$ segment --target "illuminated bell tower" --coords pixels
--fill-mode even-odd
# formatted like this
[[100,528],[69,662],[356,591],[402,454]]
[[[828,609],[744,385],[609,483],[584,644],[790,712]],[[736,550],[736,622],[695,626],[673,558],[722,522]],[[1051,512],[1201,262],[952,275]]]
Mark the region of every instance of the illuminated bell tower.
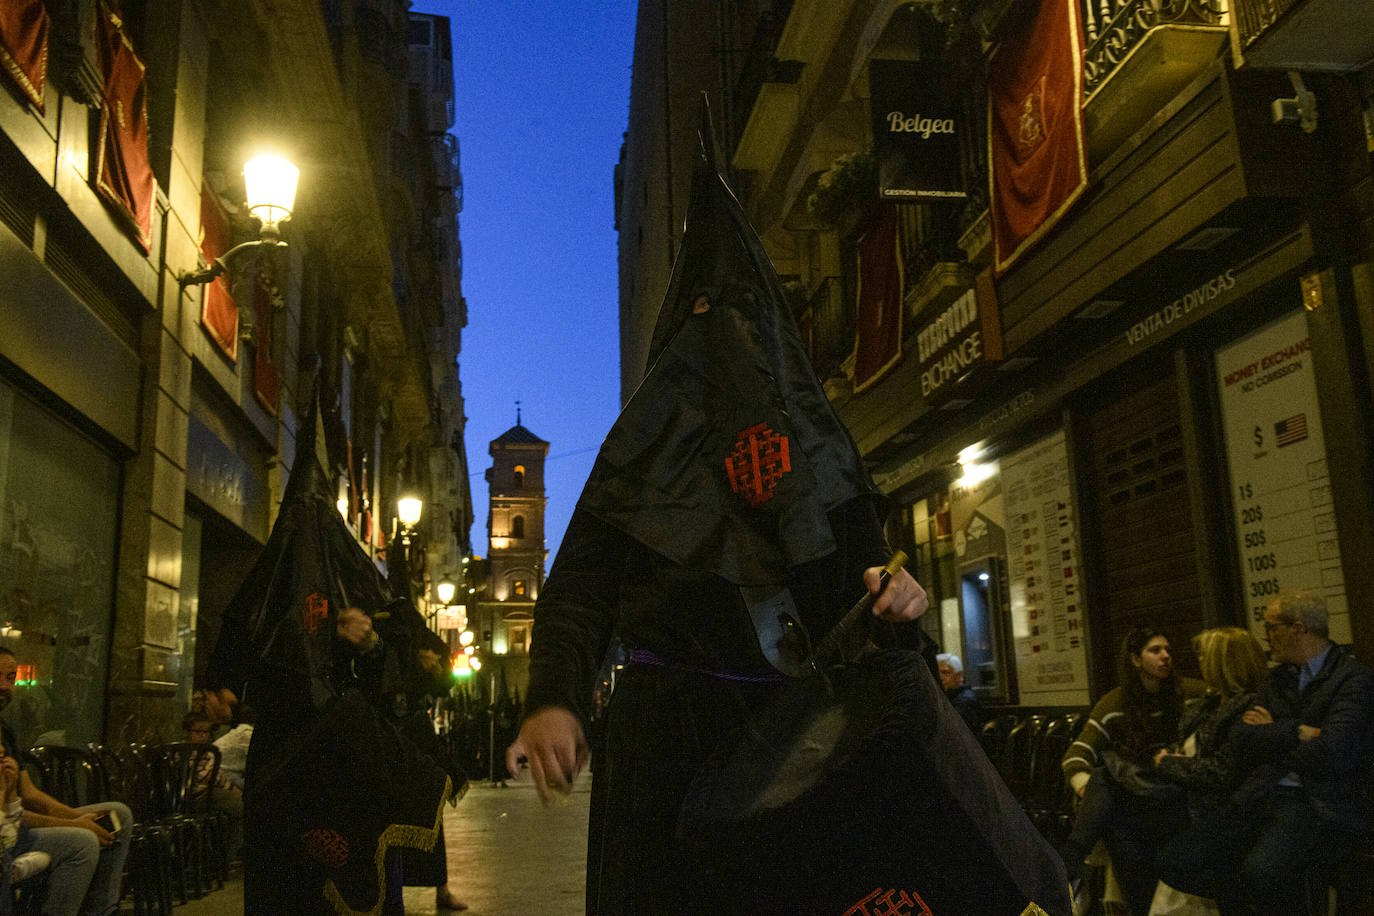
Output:
[[534,603],[542,587],[546,555],[544,528],[545,506],[544,465],[550,445],[520,424],[520,410],[517,401],[517,424],[489,443],[492,465],[485,474],[489,487],[488,537],[489,541],[489,573],[485,598],[480,602],[482,631],[477,634],[489,659],[501,659],[508,690],[523,695],[528,678],[528,654]]

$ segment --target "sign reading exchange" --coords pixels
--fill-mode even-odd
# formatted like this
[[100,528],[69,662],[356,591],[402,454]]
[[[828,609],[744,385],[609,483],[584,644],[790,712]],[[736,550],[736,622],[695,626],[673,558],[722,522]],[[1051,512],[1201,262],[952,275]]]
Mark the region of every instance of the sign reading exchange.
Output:
[[922,397],[928,404],[942,403],[953,395],[955,387],[961,388],[997,365],[1003,357],[1000,317],[991,270],[984,270],[976,279],[974,285],[946,308],[929,317],[916,334]]

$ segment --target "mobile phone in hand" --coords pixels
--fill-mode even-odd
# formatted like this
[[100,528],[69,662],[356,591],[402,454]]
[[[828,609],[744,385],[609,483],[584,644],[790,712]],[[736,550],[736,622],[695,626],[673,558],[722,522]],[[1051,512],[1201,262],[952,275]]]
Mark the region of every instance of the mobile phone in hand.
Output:
[[114,810],[107,810],[99,815],[94,821],[108,831],[112,833],[117,832],[121,827],[119,819]]

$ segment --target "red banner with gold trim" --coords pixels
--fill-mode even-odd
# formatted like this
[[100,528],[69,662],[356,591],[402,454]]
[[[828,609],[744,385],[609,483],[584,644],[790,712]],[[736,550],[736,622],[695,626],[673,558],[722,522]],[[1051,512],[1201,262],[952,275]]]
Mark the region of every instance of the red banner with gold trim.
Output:
[[860,393],[875,383],[902,358],[903,308],[903,264],[896,206],[883,206],[874,224],[858,242],[857,263],[858,286],[854,375],[854,392]]
[[1011,37],[998,46],[989,57],[988,70],[990,185],[995,269],[1000,274],[1050,230],[1086,188],[1088,180],[1082,111],[1083,34],[1078,0],[1041,0],[1033,22],[1024,33]]
[[42,0],[5,0],[0,6],[0,63],[24,95],[42,115],[46,111],[43,104],[48,61],[50,20]]
[[[239,335],[239,311],[230,291],[227,276],[220,276],[205,286],[201,318],[202,325],[213,341],[230,360],[236,360]],[[220,204],[217,196],[208,184],[203,184],[201,198],[202,253],[207,263],[211,263],[230,249],[232,241],[231,229],[227,215]]]
[[97,34],[104,85],[94,180],[97,190],[135,233],[137,241],[146,253],[151,250],[152,213],[156,184],[149,160],[145,67],[125,35],[120,17],[102,4],[97,21]]

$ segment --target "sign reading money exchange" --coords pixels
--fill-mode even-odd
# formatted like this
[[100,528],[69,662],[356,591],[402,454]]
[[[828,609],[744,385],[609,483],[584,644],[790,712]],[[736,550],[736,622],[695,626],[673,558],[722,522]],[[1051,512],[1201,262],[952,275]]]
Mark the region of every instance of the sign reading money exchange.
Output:
[[871,60],[869,67],[872,124],[881,198],[898,201],[965,198],[960,176],[960,152],[958,130],[961,111],[950,85],[946,67],[930,61]]
[[995,287],[990,270],[985,270],[976,277],[975,283],[951,303],[918,315],[917,350],[920,367],[921,396],[926,403],[934,406],[944,404],[957,397],[967,398],[993,375],[1003,356],[1000,314],[997,303]]

